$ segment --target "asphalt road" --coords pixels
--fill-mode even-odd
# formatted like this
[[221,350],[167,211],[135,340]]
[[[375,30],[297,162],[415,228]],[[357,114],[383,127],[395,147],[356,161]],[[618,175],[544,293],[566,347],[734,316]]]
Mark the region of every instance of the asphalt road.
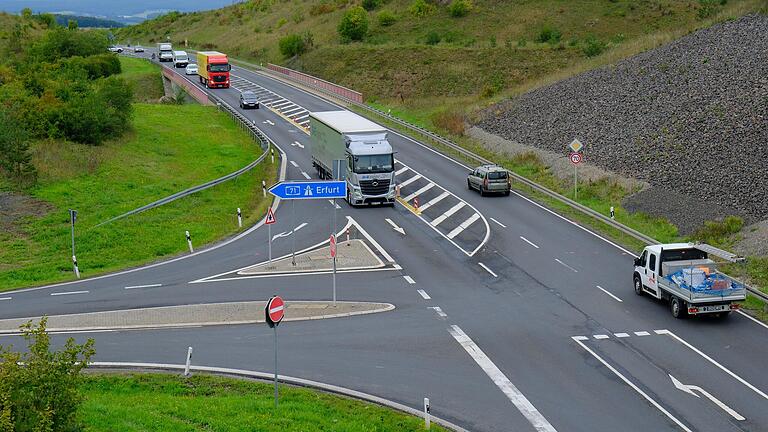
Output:
[[[389,302],[397,305],[396,311],[370,316],[284,324],[280,326],[281,370],[286,374],[357,389],[419,408],[423,397],[431,398],[433,413],[476,431],[768,431],[768,379],[762,370],[768,355],[768,328],[738,313],[725,320],[707,319],[675,320],[664,304],[634,294],[631,284],[633,254],[519,195],[482,198],[465,186],[468,168],[393,132],[389,138],[396,152],[402,197],[418,193],[422,204],[435,202],[418,217],[401,205],[393,207],[352,208],[340,201],[337,229],[351,216],[396,262],[396,269],[341,274],[338,278],[339,299]],[[168,263],[113,276],[6,294],[12,300],[0,301],[0,318],[225,301],[260,300],[278,292],[288,300],[326,300],[332,294],[329,274],[259,278],[243,278],[231,271],[266,260],[267,227],[261,227],[218,248]],[[183,362],[187,346],[194,346],[196,364],[268,371],[272,370],[272,332],[264,326],[228,326],[222,327],[106,332],[72,335],[78,339],[95,338],[99,361]],[[245,112],[287,154],[287,179],[313,178],[308,135],[285,117],[300,118],[303,112],[339,109],[336,105],[261,74],[234,67],[233,88],[211,90],[236,107],[239,89],[254,89],[281,110],[282,116],[265,107]],[[280,204],[272,235],[285,233],[273,241],[274,257],[289,253],[295,239],[296,250],[323,242],[333,230],[333,204],[325,200]],[[395,231],[386,218],[405,230],[405,236]],[[4,337],[0,343],[22,341]]]

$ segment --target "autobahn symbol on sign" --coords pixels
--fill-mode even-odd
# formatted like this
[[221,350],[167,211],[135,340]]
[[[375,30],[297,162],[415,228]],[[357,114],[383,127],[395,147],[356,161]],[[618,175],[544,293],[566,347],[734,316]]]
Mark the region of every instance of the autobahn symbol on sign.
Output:
[[269,189],[269,192],[276,196],[286,200],[309,199],[324,199],[345,198],[347,193],[346,185],[346,181],[314,181],[312,182],[282,182],[275,185]]
[[569,158],[572,164],[576,165],[582,162],[583,161],[583,157],[580,153],[574,152],[569,155]]
[[283,299],[279,296],[273,296],[267,303],[265,310],[266,318],[268,324],[272,327],[276,326],[280,323],[284,316],[284,311],[285,307]]

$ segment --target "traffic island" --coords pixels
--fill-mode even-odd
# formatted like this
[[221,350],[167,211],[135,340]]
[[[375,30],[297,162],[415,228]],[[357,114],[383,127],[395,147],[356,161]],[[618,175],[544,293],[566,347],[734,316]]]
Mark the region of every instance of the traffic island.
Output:
[[[265,322],[264,313],[266,302],[260,301],[238,302],[157,307],[63,315],[55,315],[48,317],[48,332],[56,332],[96,330],[120,330],[199,326],[255,324]],[[390,311],[394,309],[394,305],[387,303],[355,302],[337,302],[335,307],[331,302],[319,301],[287,301],[284,321],[298,321],[346,317]],[[18,334],[20,326],[31,320],[36,324],[42,317],[29,317],[0,320],[0,334]]]
[[[244,275],[268,275],[292,273],[325,272],[333,270],[333,262],[329,245],[308,251],[296,254],[295,259],[291,256],[282,257],[271,262],[265,262],[240,270],[237,274]],[[339,242],[337,248],[336,265],[337,271],[362,270],[366,269],[383,268],[385,264],[370,248],[363,240],[357,239]]]

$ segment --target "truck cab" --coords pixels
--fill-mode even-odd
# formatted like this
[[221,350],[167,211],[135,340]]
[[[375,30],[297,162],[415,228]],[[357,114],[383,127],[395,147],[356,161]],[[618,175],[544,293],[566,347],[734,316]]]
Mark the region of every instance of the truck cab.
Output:
[[227,55],[216,51],[199,51],[197,55],[198,73],[201,83],[206,85],[207,88],[230,88],[230,75],[231,65],[229,64]]
[[[394,204],[394,191],[395,183],[393,179],[394,163],[393,150],[386,138],[386,134],[377,135],[367,135],[364,140],[350,141],[346,154],[348,187],[349,193],[348,202],[353,205],[378,203],[385,204]],[[354,134],[346,138],[355,139]]]

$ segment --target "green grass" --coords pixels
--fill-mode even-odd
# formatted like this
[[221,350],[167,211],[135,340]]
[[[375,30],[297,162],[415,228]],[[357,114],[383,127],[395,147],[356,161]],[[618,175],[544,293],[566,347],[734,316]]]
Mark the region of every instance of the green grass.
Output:
[[143,59],[120,56],[122,71],[121,75],[132,87],[134,94],[134,100],[137,102],[154,102],[164,95],[161,73],[159,66],[151,63]]
[[241,168],[261,155],[261,148],[227,116],[214,108],[195,105],[161,105],[135,104],[133,127],[124,137],[99,147],[59,142],[40,142],[34,147],[34,161],[40,173],[39,183],[27,193],[46,204],[50,210],[39,216],[29,216],[17,223],[14,230],[0,234],[0,280],[0,290],[73,279],[67,208],[73,208],[79,211],[76,229],[77,256],[82,275],[86,277],[144,263],[183,252],[186,248],[184,231],[189,230],[195,245],[199,247],[237,231],[236,208],[242,209],[246,225],[261,218],[268,205],[262,197],[259,184],[264,179],[269,185],[276,178],[277,166],[266,163],[231,181],[160,207],[98,227],[96,225],[122,213]]
[[[181,432],[204,431],[231,432],[250,431],[291,431],[400,432],[424,430],[423,420],[372,404],[305,389],[280,385],[280,407],[274,408],[273,387],[269,384],[198,375],[186,379],[179,376],[144,374],[140,375],[125,375],[85,376],[82,389],[87,401],[80,407],[79,416],[87,432],[114,431]],[[445,431],[440,426],[432,425],[431,431]]]

